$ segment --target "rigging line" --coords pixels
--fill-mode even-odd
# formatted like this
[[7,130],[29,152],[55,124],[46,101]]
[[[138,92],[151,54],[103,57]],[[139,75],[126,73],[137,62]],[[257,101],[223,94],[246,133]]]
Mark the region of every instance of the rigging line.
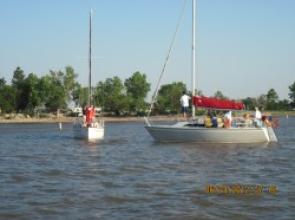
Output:
[[149,110],[147,116],[148,117],[149,117],[153,108],[154,104],[156,101],[158,95],[160,84],[161,81],[165,71],[168,61],[170,57],[171,52],[173,48],[176,38],[183,16],[187,0],[184,0],[183,6],[181,12],[181,13],[178,20],[175,32],[174,31],[173,37],[171,43],[169,47],[168,53],[165,60],[164,65],[163,65],[161,73],[156,86],[156,89],[152,97],[152,98]]

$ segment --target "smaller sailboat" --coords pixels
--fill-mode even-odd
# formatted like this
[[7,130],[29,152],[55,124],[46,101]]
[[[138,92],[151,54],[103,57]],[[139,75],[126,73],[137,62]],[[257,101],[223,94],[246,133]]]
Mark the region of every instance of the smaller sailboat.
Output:
[[103,119],[102,119],[98,121],[95,117],[96,113],[95,108],[92,104],[92,99],[91,78],[91,68],[92,64],[91,60],[92,56],[91,54],[92,22],[92,10],[90,11],[89,24],[89,75],[88,102],[87,106],[83,109],[83,113],[82,117],[78,117],[75,121],[73,127],[73,132],[74,138],[84,139],[88,141],[93,142],[101,140],[104,138],[104,123]]

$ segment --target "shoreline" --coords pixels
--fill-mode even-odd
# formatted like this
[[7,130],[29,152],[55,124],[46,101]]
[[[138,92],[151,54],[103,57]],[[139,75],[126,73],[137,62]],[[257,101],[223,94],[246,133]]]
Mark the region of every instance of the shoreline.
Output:
[[[33,118],[35,117],[29,118],[15,118],[9,119],[1,118],[0,116],[0,124],[10,124],[17,123],[15,124],[30,123],[72,123],[75,121],[76,117],[55,117]],[[144,122],[144,117],[103,117],[104,121],[107,122]],[[177,121],[182,120],[182,117],[174,116],[153,116],[149,118],[152,120],[150,121]]]
[[[76,117],[70,117],[62,116],[58,117],[56,116],[52,116],[50,117],[44,117],[40,118],[36,117],[32,117],[26,118],[27,117],[20,118],[18,117],[7,119],[3,117],[0,117],[0,124],[20,123],[72,123],[75,121]],[[107,117],[103,117],[104,121],[107,122],[144,122],[144,117],[129,116],[125,117],[109,117],[105,116]],[[149,117],[151,122],[152,121],[183,121],[183,117],[180,115],[171,115],[169,116],[153,116]],[[295,111],[286,111],[282,112],[270,111],[267,113],[271,113],[272,116],[277,117],[294,117],[295,115]]]

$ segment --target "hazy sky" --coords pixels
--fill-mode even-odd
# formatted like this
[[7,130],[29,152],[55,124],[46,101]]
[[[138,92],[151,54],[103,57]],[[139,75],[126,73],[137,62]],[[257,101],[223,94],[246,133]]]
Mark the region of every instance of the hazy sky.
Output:
[[[157,79],[161,71],[184,0],[178,0],[18,0],[0,0],[0,77],[5,77],[7,81],[11,80],[13,72],[17,66],[23,68],[26,74],[33,72],[41,76],[52,70],[60,70],[70,64],[79,75],[78,81],[86,86],[88,69],[87,63],[88,49],[88,19],[90,7],[94,9],[93,20],[93,84],[110,77],[117,75],[124,80],[137,70],[145,73],[154,90]],[[202,90],[205,95],[213,95],[215,91],[220,90],[227,96],[232,98],[255,97],[273,88],[278,92],[280,98],[288,98],[288,88],[295,80],[295,0],[197,0],[197,87]],[[183,81],[190,89],[191,65],[191,0],[187,0],[183,21],[162,83],[170,83],[174,81]]]

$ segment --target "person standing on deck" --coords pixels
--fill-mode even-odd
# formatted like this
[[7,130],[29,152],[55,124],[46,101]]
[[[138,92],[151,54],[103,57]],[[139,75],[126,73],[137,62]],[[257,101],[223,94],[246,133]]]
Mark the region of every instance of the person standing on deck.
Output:
[[233,112],[229,111],[224,115],[224,127],[226,128],[230,128],[231,127],[232,119],[232,113]]
[[255,107],[255,119],[254,119],[256,126],[261,127],[262,125],[262,120],[261,122],[262,116],[261,112],[260,112],[258,107]]
[[87,127],[91,127],[93,120],[93,119],[95,115],[95,110],[93,105],[89,106],[87,106],[86,109],[85,113],[86,115],[86,121]]
[[187,95],[185,91],[183,91],[183,94],[180,99],[181,107],[181,112],[183,113],[183,117],[186,118],[187,118],[187,114],[189,106],[189,101],[191,98]]

